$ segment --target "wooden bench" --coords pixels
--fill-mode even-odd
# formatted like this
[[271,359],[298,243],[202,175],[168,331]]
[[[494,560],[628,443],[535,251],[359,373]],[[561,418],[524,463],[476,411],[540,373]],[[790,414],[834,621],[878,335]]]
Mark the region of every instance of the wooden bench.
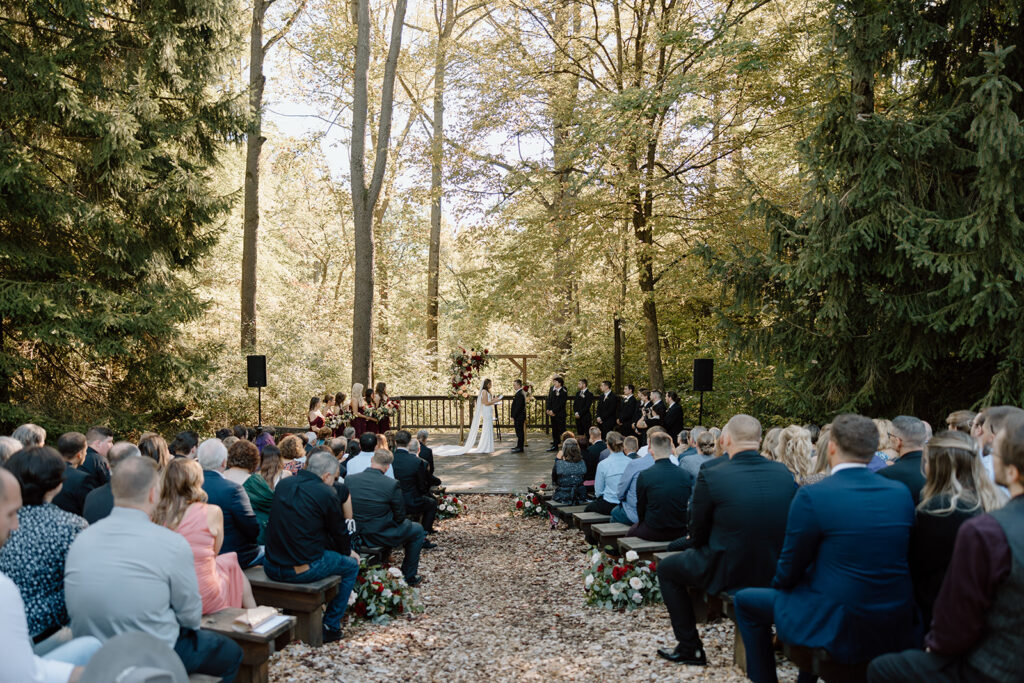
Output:
[[222,683],[222,679],[219,677],[196,673],[189,675],[188,679],[189,683]]
[[607,546],[611,546],[613,550],[617,548],[616,540],[621,537],[625,536],[630,527],[628,525],[616,523],[605,523],[591,525],[591,532],[596,539],[598,547],[605,550]]
[[557,518],[572,526],[573,515],[578,512],[584,512],[587,505],[572,505],[568,503],[557,503],[549,501],[545,503],[549,512]]
[[315,647],[322,646],[323,606],[337,595],[340,576],[330,576],[321,580],[305,584],[276,582],[267,577],[262,567],[254,567],[244,571],[252,587],[257,604],[276,607],[296,617],[295,638]]
[[861,683],[867,680],[866,672],[869,662],[865,662],[854,664],[845,664],[834,661],[825,649],[817,648],[811,648],[783,643],[783,654],[800,669],[814,674],[828,683]]
[[537,496],[541,501],[545,501],[550,499],[552,495],[551,489],[541,489],[535,486],[528,487],[528,493]]
[[234,608],[229,608],[203,617],[201,624],[203,628],[219,633],[231,639],[241,647],[243,652],[243,660],[236,679],[237,683],[267,683],[269,679],[268,672],[268,659],[277,651],[284,648],[291,640],[297,619],[293,616],[286,616],[285,621],[264,634],[237,631],[232,627],[233,620],[246,610]]
[[592,525],[606,523],[610,522],[610,516],[595,512],[589,512],[583,511],[573,513],[573,525],[580,529],[586,534],[589,532]]
[[670,542],[660,542],[647,540],[637,537],[624,536],[617,539],[618,545],[620,550],[623,554],[630,550],[637,552],[641,560],[650,561],[654,559],[656,553],[660,553],[666,551]]
[[745,646],[742,639],[735,616],[735,609],[733,595],[728,593],[720,593],[717,597],[721,603],[723,608],[723,612],[726,617],[733,621],[734,629],[733,665],[746,671],[746,663]]
[[382,565],[390,561],[391,555],[393,548],[384,546],[369,546],[363,548],[359,551],[359,555],[365,560],[368,566],[377,565]]

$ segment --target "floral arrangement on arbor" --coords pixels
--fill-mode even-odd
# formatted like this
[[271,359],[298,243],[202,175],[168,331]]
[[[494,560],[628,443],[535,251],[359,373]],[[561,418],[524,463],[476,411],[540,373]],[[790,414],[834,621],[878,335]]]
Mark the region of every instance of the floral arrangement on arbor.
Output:
[[466,512],[467,506],[459,500],[459,498],[453,494],[444,494],[440,499],[436,515],[436,519],[447,519],[456,517]]
[[660,587],[655,572],[655,562],[643,562],[639,560],[639,555],[633,550],[628,551],[623,558],[614,558],[595,547],[588,554],[588,567],[584,572],[584,586],[588,604],[606,609],[632,610],[642,606],[662,602]]
[[458,398],[468,398],[470,394],[469,386],[473,378],[474,373],[486,366],[490,358],[489,350],[485,348],[481,350],[471,348],[468,354],[465,348],[460,347],[458,351],[453,351],[450,355],[451,364],[450,371],[449,395]]
[[[528,492],[526,493],[518,494],[513,498],[512,505],[512,515],[519,514],[524,517],[541,516],[547,517],[548,514],[544,506],[543,502],[538,494]],[[546,484],[542,484],[540,488],[546,488]]]
[[361,559],[359,575],[356,580],[356,584],[349,598],[349,604],[353,615],[357,618],[370,620],[375,623],[386,623],[392,618],[406,614],[423,612],[423,608],[418,590],[408,585],[404,579],[401,571],[395,567],[367,566],[366,561]]
[[328,417],[325,424],[329,428],[333,430],[338,429],[346,425],[353,420],[354,416],[350,411],[345,410],[337,414]]

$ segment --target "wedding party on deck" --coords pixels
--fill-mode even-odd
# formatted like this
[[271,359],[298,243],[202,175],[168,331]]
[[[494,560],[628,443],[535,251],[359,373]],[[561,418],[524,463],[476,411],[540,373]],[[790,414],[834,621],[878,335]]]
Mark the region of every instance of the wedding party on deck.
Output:
[[666,683],[1024,683],[1024,1],[992,0],[0,0],[0,683]]

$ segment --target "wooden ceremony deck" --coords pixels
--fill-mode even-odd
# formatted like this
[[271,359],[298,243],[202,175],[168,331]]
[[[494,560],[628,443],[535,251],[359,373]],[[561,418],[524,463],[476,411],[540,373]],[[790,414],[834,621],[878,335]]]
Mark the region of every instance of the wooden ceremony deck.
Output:
[[[435,456],[435,473],[450,493],[499,493],[503,494],[525,492],[528,486],[544,481],[549,481],[555,454],[545,452],[551,445],[550,438],[547,434],[537,431],[528,432],[526,452],[521,454],[509,453],[515,446],[515,434],[502,428],[500,441],[495,440],[495,452],[491,454],[471,454],[459,456]],[[461,444],[458,433],[432,433],[428,442],[432,447]]]

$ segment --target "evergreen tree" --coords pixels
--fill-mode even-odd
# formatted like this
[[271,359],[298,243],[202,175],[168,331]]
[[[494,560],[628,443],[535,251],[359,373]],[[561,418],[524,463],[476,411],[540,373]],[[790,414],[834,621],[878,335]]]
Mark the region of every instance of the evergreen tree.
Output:
[[8,421],[23,417],[16,405],[44,406],[65,421],[122,413],[142,421],[174,417],[167,411],[205,364],[205,353],[183,347],[178,337],[181,325],[198,318],[204,307],[184,278],[216,241],[218,226],[236,197],[213,192],[210,172],[224,143],[242,138],[247,120],[244,97],[229,88],[230,60],[238,55],[239,6],[232,0],[154,0],[144,3],[110,0],[0,0],[0,403]]
[[766,219],[768,250],[741,250],[716,262],[732,304],[725,317],[736,341],[778,365],[781,378],[793,388],[792,412],[820,419],[842,409],[889,415],[905,411],[940,420],[948,409],[1003,402],[1024,403],[1024,147],[1020,3],[1005,1],[944,2],[856,0],[837,4],[833,11],[832,69],[823,76],[820,124],[800,148],[806,194],[798,216],[764,204],[755,207]]

